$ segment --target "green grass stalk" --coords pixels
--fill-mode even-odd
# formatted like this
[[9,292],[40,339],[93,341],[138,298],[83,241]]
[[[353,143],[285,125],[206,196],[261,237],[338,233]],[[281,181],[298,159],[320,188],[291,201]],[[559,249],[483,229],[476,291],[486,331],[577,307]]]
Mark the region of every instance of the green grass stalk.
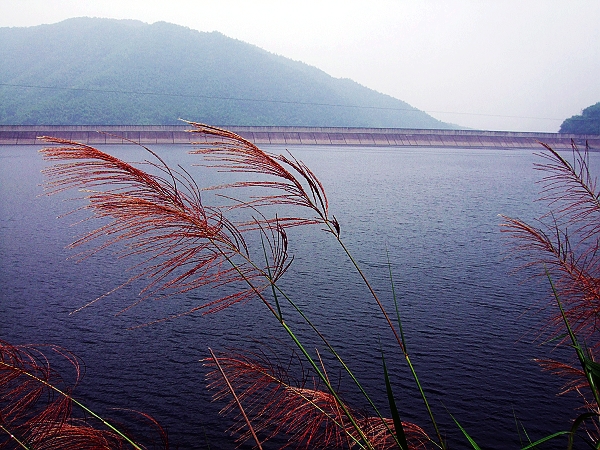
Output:
[[391,262],[389,256],[389,252],[386,246],[386,252],[389,274],[393,300],[395,308],[397,320],[403,347],[404,351],[408,353],[406,341],[404,334],[398,303],[396,294],[391,265]]
[[36,381],[53,390],[62,396],[68,399],[87,413],[98,420],[104,425],[122,438],[132,446],[135,450],[144,450],[132,440],[129,437],[86,406],[71,396],[55,386],[32,374],[19,368],[1,361],[0,364],[1,365],[10,369],[18,372]]
[[0,425],[0,429],[1,429],[13,440],[22,448],[26,450],[30,450],[29,447],[28,447],[11,432],[1,424]]
[[395,429],[395,433],[393,434],[399,447],[403,450],[408,450],[408,445],[398,410],[396,404],[385,360],[383,350],[381,350],[383,369],[387,395],[390,409]]
[[366,276],[349,250],[338,235],[334,233],[334,230],[329,222],[327,222],[331,232],[335,235],[339,243],[344,251],[350,259],[377,304],[395,337],[404,355],[405,359],[413,377],[430,418],[431,423],[435,430],[439,443],[441,449],[445,449],[445,444],[425,393],[422,387],[415,369],[406,350],[402,339],[398,334],[388,314],[375,291],[372,287]]
[[571,340],[572,346],[575,350],[593,395],[596,402],[596,407],[600,406],[600,398],[592,366],[593,361],[587,358],[579,342],[570,325],[555,286],[547,269],[546,274],[550,283],[551,288],[559,309],[569,336]]
[[387,424],[384,417],[361,384],[352,371],[335,349],[317,327],[312,322],[308,317],[296,303],[277,287],[280,292],[286,299],[289,303],[300,315],[322,341],[330,352],[340,364],[344,370],[350,377],[379,418],[380,418],[392,436],[395,435],[394,434]]
[[[317,364],[291,329],[283,319],[277,295],[279,291],[323,341],[353,380],[381,420],[385,423],[383,416],[362,387],[350,369],[343,361],[324,336],[293,301],[282,291],[272,279],[268,262],[266,274],[252,260],[245,255],[240,255],[255,268],[261,271],[271,286],[275,300],[277,312],[259,290],[254,285],[220,247],[217,242],[212,242],[245,282],[268,308],[285,330],[328,389],[342,408],[359,435],[371,448],[368,440],[329,382],[327,378],[321,371]],[[441,449],[445,449],[445,444],[430,406],[415,369],[405,348],[403,336],[399,336],[388,314],[371,285],[366,276],[329,221],[325,221],[358,272],[383,314],[401,349],[426,408],[439,442],[437,446]],[[263,244],[263,249],[266,259],[266,251],[263,238],[261,233],[261,240]],[[385,424],[392,436],[396,439],[395,434]]]
[[[353,427],[369,449],[374,449],[356,421],[324,374],[323,374],[318,365],[308,352],[289,326],[271,305],[261,292],[243,272],[239,267],[220,247],[216,242],[213,242],[229,263],[245,282],[255,293],[258,297],[268,308],[306,359],[320,379],[324,383],[328,390],[333,396],[350,421]],[[264,276],[268,279],[272,286],[276,284],[274,282],[268,275],[263,272]],[[366,448],[359,441],[358,443],[361,448]],[[249,259],[246,260],[256,267],[254,263]]]

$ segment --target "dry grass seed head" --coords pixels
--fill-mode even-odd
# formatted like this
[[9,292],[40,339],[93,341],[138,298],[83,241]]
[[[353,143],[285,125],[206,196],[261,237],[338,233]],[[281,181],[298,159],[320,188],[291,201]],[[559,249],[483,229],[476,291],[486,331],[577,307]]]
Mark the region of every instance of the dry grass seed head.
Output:
[[329,218],[327,197],[321,183],[311,170],[303,163],[292,156],[275,155],[262,150],[244,138],[229,131],[194,122],[187,122],[195,128],[190,131],[206,136],[205,142],[195,143],[200,147],[191,153],[204,155],[208,167],[212,167],[227,172],[265,175],[276,180],[246,180],[215,186],[210,189],[241,188],[252,188],[271,189],[275,194],[253,197],[249,200],[238,203],[237,207],[259,207],[277,205],[291,205],[309,209],[316,214],[312,217],[280,217],[279,222],[284,226],[296,226],[305,224],[328,223],[335,223],[334,229],[340,228],[336,221]]
[[[353,438],[360,442],[357,432],[333,395],[319,388],[319,384],[314,378],[306,377],[301,380],[293,380],[287,369],[272,361],[269,355],[234,351],[220,354],[218,361],[234,389],[239,400],[244,403],[244,411],[250,419],[255,432],[264,434],[263,442],[280,434],[285,434],[288,446],[295,448],[345,448],[354,446]],[[385,425],[380,417],[369,417],[344,405],[370,441],[370,445],[379,450],[397,448],[397,443],[389,431],[394,429],[392,420],[387,418]],[[230,397],[230,392],[220,372],[214,369],[214,362],[208,358],[203,364],[213,369],[207,375],[209,388],[215,391],[213,400],[222,400]],[[427,434],[419,427],[410,423],[403,423],[410,449],[425,449],[431,441]],[[251,438],[246,425],[238,413],[235,424],[229,430],[238,436],[238,442],[243,442]],[[231,399],[222,410],[222,415],[237,409],[235,402]]]
[[[123,447],[122,438],[110,431],[92,427],[88,422],[73,416],[72,402],[70,396],[73,389],[80,380],[81,368],[79,360],[72,354],[58,347],[52,346],[14,346],[5,341],[0,341],[0,424],[8,434],[0,431],[0,448],[21,448],[16,439],[30,448],[41,449],[118,449]],[[46,354],[48,350],[52,353],[59,355],[73,367],[76,376],[71,384],[66,384],[59,374],[52,368]],[[50,386],[58,387],[65,395],[60,394]]]
[[[92,218],[108,221],[71,244],[75,247],[101,240],[99,245],[79,255],[83,258],[116,244],[123,244],[120,257],[135,256],[143,258],[135,267],[137,274],[131,277],[128,282],[147,277],[151,280],[141,293],[143,297],[131,305],[153,296],[186,292],[203,286],[246,285],[264,276],[265,272],[250,262],[243,230],[227,219],[221,209],[205,207],[202,203],[199,189],[187,172],[173,170],[162,163],[149,163],[163,175],[153,175],[130,164],[87,145],[51,138],[44,139],[60,146],[41,149],[44,158],[57,163],[43,171],[48,179],[45,184],[46,191],[50,194],[77,187],[86,190],[88,204],[83,208],[92,212]],[[202,309],[212,312],[248,299],[252,294],[266,287],[266,282],[252,287],[240,287],[237,292],[191,309],[183,314]],[[270,247],[280,253],[273,255],[272,273],[282,274],[286,258],[285,247],[273,241]],[[276,221],[261,225],[273,231],[267,239],[286,239]]]

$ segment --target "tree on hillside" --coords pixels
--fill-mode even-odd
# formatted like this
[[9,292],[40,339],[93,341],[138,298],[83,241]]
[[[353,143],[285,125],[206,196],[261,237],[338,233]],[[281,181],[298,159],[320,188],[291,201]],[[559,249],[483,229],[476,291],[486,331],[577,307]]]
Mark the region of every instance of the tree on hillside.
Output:
[[565,120],[561,125],[559,133],[588,134],[593,134],[600,135],[600,102],[595,104],[584,109],[581,115],[576,115]]

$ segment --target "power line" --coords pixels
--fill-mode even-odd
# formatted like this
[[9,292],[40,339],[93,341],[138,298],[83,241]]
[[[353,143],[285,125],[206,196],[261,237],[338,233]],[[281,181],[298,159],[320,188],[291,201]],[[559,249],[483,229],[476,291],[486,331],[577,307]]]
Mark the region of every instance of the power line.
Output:
[[401,108],[372,106],[324,103],[292,101],[234,97],[208,96],[209,95],[188,94],[168,93],[139,91],[104,89],[82,88],[51,86],[45,86],[22,84],[0,83],[0,86],[29,88],[55,90],[75,91],[105,93],[158,96],[188,98],[199,98],[215,100],[226,100],[269,103],[335,107],[367,109],[397,111],[418,112],[424,112],[430,114],[450,114],[472,116],[509,118],[560,121],[565,119],[533,117],[478,113],[454,112],[431,110],[421,110],[414,108]]
[[375,109],[407,111],[422,112],[415,108],[397,108],[354,105],[349,105],[322,103],[279,100],[262,99],[235,97],[226,97],[191,94],[166,93],[138,91],[102,89],[62,87],[30,85],[18,84],[0,83],[0,86],[20,87],[57,90],[78,91],[90,92],[147,95],[172,97],[193,98],[200,98],[222,100],[231,100],[240,101],[259,102],[289,104],[294,104],[314,106],[322,106],[343,107],[358,108]]

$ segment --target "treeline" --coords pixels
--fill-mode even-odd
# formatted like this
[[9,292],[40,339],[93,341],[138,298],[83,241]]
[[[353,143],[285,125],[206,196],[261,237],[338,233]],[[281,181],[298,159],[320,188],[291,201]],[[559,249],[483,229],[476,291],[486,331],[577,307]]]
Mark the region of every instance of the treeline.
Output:
[[372,90],[346,79],[336,79],[316,68],[272,54],[252,45],[215,33],[204,33],[162,22],[150,25],[136,21],[78,18],[54,24],[23,28],[0,28],[0,114],[0,124],[132,124],[175,124],[180,118],[220,125],[343,126],[426,128],[452,128],[402,101]]
[[565,120],[561,125],[559,132],[562,133],[587,134],[600,135],[600,102],[595,104],[584,109],[581,115],[576,115]]

